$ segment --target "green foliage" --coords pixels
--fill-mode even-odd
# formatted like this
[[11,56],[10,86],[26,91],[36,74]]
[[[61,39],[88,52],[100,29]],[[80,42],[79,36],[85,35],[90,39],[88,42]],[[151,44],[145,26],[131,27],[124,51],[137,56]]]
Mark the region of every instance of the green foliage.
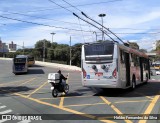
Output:
[[[21,54],[30,55],[34,56],[36,60],[41,60],[43,59],[44,45],[45,42],[45,61],[50,62],[58,63],[69,64],[70,58],[70,46],[66,44],[58,44],[55,42],[51,43],[51,42],[45,39],[41,40],[40,40],[36,42],[35,47],[36,48],[25,48],[24,50],[22,49],[17,50],[17,52],[13,54],[16,55]],[[80,44],[76,44],[71,47],[71,53],[72,55],[71,54],[72,65],[79,66],[80,66],[81,62],[81,48],[82,44],[78,43]],[[12,54],[8,54],[9,57],[11,57],[14,55]]]
[[72,64],[80,67],[81,65],[81,50],[82,44],[80,43],[76,44],[72,47]]
[[129,43],[129,47],[133,48],[134,49],[139,49],[139,45],[135,42],[127,42]]

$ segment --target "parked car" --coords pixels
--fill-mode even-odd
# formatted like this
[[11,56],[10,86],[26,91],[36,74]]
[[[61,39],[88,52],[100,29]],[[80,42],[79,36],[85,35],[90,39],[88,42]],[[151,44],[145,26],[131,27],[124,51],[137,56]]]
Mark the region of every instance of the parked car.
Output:
[[156,73],[156,75],[160,75],[160,70],[157,70]]
[[152,66],[150,69],[150,74],[153,76],[157,75],[156,72],[156,71]]

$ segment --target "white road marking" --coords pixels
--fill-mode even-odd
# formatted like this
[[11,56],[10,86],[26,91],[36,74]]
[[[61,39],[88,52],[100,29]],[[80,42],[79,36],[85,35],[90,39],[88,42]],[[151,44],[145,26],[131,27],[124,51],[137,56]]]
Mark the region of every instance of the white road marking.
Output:
[[0,109],[2,109],[6,107],[5,104],[4,106],[0,106]]
[[5,119],[4,120],[0,120],[0,123],[2,123],[9,120]]
[[6,114],[12,112],[12,110],[10,109],[8,110],[7,110],[0,112],[0,114]]

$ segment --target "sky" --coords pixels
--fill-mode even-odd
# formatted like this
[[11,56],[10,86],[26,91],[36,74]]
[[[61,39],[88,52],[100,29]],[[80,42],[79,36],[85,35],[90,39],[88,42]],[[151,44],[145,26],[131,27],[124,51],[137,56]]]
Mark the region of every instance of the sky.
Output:
[[[2,42],[9,43],[12,41],[22,47],[24,41],[24,47],[34,47],[35,43],[40,40],[46,39],[52,42],[56,42],[60,44],[69,44],[71,36],[71,44],[90,42],[97,40],[102,40],[102,26],[99,25],[92,21],[91,21],[81,14],[82,11],[89,17],[102,24],[102,19],[104,27],[108,28],[114,33],[121,39],[125,42],[129,41],[132,42],[137,42],[141,49],[151,50],[153,42],[160,39],[160,0],[99,0],[95,1],[87,0],[13,0],[0,0],[0,35]],[[108,34],[103,36],[105,37],[103,38],[111,40],[107,35],[111,37],[115,40],[119,41],[116,37],[109,32],[105,32]],[[83,19],[82,21],[72,14],[74,13]],[[100,14],[105,14],[106,16],[102,18],[98,16]],[[92,25],[87,23],[83,21],[84,20],[94,24]],[[54,31],[55,35],[50,35]],[[52,41],[52,36],[54,37]],[[95,25],[96,27],[92,26]]]

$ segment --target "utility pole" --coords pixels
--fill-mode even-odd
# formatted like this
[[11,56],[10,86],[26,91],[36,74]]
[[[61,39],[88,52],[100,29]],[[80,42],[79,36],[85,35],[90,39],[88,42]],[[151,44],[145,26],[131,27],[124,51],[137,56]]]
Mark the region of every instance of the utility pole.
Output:
[[71,35],[70,37],[70,67],[71,65]]
[[24,41],[23,43],[23,56],[24,54]]
[[43,62],[45,62],[45,41],[44,39],[43,46],[44,44],[43,53]]
[[2,43],[3,49],[3,58],[4,56],[4,43]]

